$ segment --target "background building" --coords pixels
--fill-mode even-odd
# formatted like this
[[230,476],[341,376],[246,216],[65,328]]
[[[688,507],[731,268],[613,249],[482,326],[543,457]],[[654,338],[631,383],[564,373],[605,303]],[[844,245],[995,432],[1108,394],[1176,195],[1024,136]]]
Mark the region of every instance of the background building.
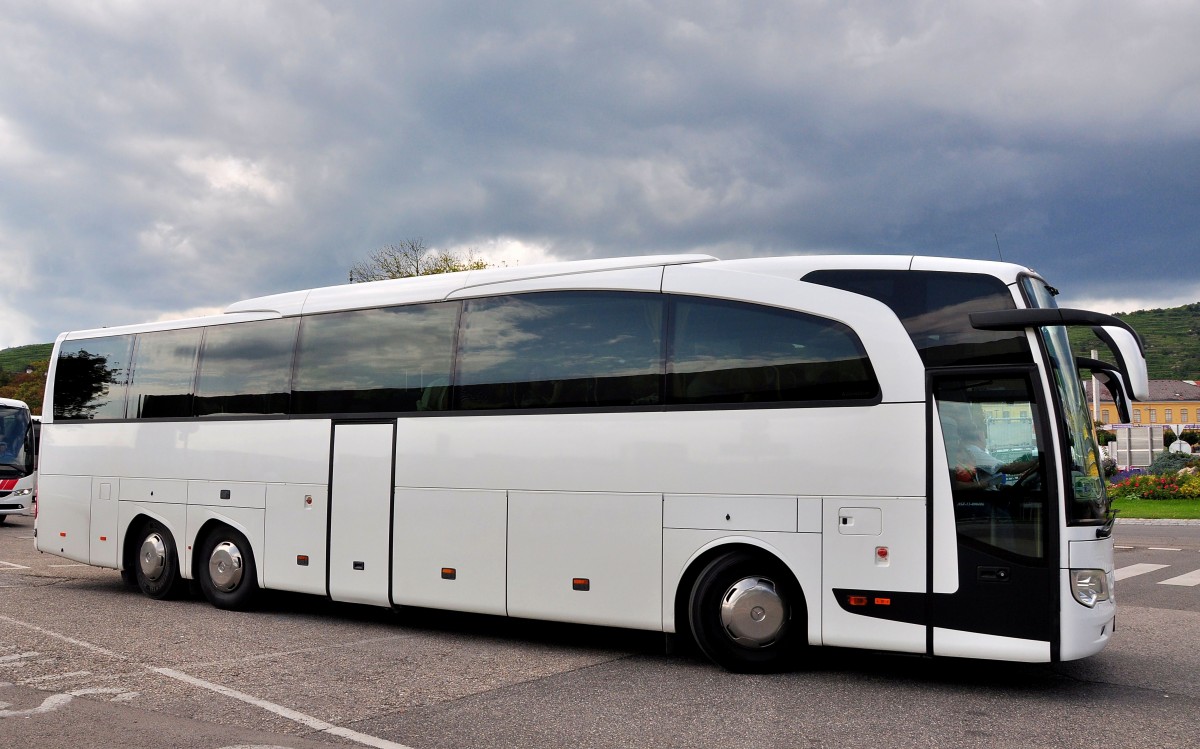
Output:
[[[1191,380],[1149,380],[1150,399],[1131,404],[1131,423],[1141,425],[1161,424],[1179,428],[1200,423],[1200,385]],[[1099,386],[1099,400],[1093,399],[1092,384],[1089,378],[1085,386],[1096,423],[1101,426],[1109,426],[1120,421],[1113,401],[1106,388]]]

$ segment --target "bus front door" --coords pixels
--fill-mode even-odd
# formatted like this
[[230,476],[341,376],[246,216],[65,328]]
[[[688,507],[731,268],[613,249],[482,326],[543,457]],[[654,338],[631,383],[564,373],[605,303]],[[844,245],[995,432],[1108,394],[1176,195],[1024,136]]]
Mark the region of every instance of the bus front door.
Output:
[[1045,662],[1051,659],[1058,644],[1057,515],[1051,471],[1054,463],[1047,438],[1046,413],[1034,388],[1036,369],[943,372],[931,377],[931,515],[934,539],[931,569],[930,635],[933,655]]
[[394,461],[395,422],[382,423],[334,423],[331,456],[328,591],[331,600],[388,606]]

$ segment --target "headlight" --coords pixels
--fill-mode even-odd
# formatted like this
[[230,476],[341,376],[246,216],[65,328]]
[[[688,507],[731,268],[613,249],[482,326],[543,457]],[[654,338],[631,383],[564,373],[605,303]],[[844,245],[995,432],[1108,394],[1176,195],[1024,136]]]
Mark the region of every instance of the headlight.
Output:
[[24,496],[32,494],[34,490],[31,488],[26,488],[18,490],[12,492],[10,496]]
[[1076,600],[1083,605],[1091,608],[1095,606],[1097,602],[1110,600],[1110,592],[1106,575],[1104,571],[1099,569],[1070,569],[1071,576],[1072,592]]

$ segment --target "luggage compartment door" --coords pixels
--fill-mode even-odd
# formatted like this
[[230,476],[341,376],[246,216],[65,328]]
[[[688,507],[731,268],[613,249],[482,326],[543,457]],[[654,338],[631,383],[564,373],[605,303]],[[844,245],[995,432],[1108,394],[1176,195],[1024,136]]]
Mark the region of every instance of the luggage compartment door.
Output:
[[385,606],[390,606],[389,581],[391,546],[395,429],[395,423],[334,423],[331,456],[328,594],[332,600]]

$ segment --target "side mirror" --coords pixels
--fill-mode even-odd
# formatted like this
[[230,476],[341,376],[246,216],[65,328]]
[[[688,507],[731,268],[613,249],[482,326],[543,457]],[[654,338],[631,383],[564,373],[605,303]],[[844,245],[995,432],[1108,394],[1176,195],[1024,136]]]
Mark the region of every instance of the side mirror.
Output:
[[1112,397],[1120,421],[1128,424],[1131,420],[1130,399],[1124,380],[1118,368],[1114,365],[1094,359],[1080,357],[1076,359],[1077,367],[1082,370],[1090,370],[1095,378],[1106,388]]
[[1148,373],[1145,360],[1139,340],[1128,329],[1112,326],[1093,327],[1093,332],[1105,343],[1112,352],[1116,360],[1116,365],[1125,380],[1125,386],[1133,400],[1144,401],[1150,398]]
[[1113,316],[1084,310],[1065,308],[1035,308],[990,311],[970,313],[969,318],[973,327],[983,330],[1018,330],[1031,327],[1060,326],[1088,326],[1106,344],[1113,354],[1128,396],[1135,400],[1149,400],[1149,381],[1142,342],[1138,335],[1127,323]]

